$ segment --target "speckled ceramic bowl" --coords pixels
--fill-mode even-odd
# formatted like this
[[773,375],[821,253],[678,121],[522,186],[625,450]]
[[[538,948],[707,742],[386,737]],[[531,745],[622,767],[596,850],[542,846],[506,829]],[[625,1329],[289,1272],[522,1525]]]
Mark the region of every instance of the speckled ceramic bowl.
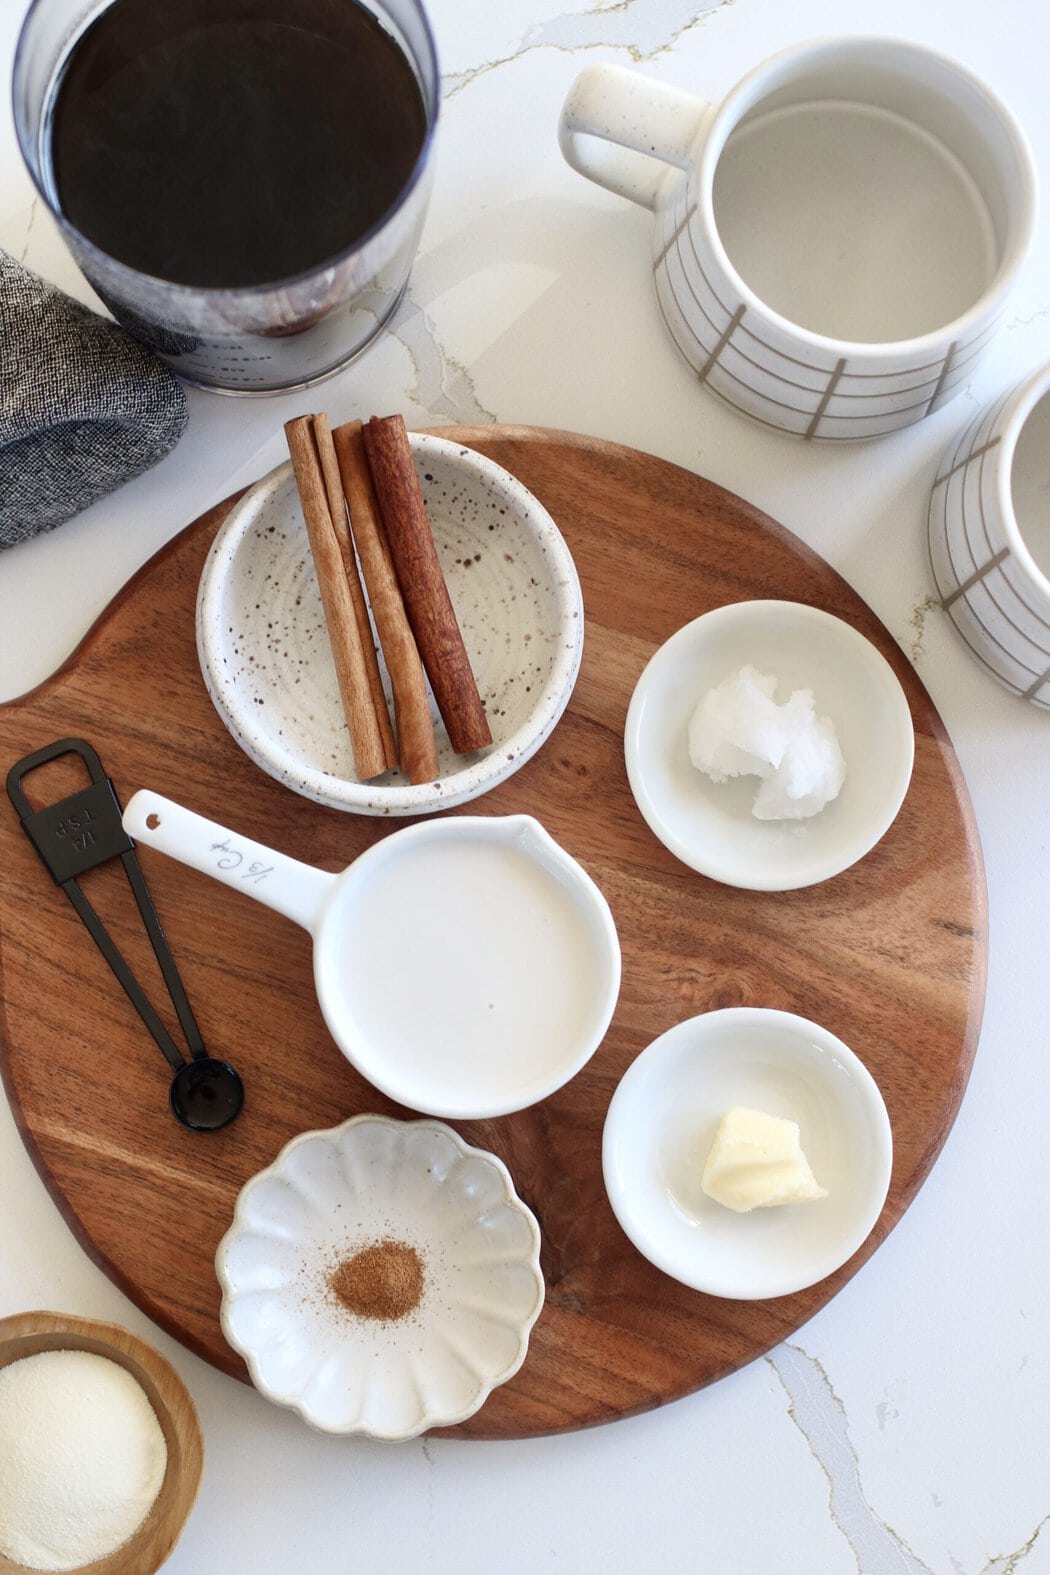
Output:
[[247,1182],[238,1196],[234,1219],[217,1250],[216,1267],[222,1290],[221,1322],[227,1340],[246,1358],[255,1386],[273,1402],[290,1407],[320,1431],[398,1440],[464,1420],[521,1367],[544,1297],[538,1224],[516,1193],[510,1174],[498,1157],[470,1146],[444,1123],[359,1115],[334,1128],[303,1133],[287,1144],[272,1165]]
[[413,433],[410,441],[441,563],[493,733],[493,746],[478,755],[456,756],[433,705],[440,774],[436,782],[413,786],[397,771],[365,783],[356,778],[320,596],[290,462],[274,470],[239,500],[215,538],[202,573],[197,604],[197,644],[202,673],[219,715],[242,748],[262,769],[300,794],[331,807],[374,815],[418,815],[469,802],[518,770],[546,740],[569,702],[582,655],[584,617],[579,581],[571,555],[551,517],[526,488],[506,471],[472,450],[438,437]]

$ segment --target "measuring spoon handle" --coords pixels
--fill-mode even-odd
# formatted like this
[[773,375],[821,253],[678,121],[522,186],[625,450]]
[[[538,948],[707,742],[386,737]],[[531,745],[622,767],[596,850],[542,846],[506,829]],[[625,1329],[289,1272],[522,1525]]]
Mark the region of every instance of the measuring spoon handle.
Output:
[[321,913],[337,877],[258,843],[145,788],[133,794],[122,813],[123,827],[139,844],[150,847],[270,907],[314,934],[319,924]]

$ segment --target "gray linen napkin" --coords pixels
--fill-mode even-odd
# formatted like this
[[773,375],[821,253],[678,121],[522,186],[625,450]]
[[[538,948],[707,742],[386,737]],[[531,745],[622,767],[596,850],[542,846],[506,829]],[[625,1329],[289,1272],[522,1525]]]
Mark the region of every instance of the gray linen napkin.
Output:
[[188,412],[184,390],[166,365],[127,332],[56,289],[0,249],[0,549],[57,526],[153,465],[172,449],[185,428]]

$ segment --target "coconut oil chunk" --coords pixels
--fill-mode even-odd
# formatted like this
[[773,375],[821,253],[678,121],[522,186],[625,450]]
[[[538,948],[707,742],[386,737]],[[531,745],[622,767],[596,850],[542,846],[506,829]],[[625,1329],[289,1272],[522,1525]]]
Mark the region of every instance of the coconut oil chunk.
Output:
[[733,1106],[723,1115],[703,1170],[702,1189],[711,1199],[740,1214],[754,1209],[820,1199],[827,1196],[827,1190],[819,1185],[801,1148],[799,1126],[795,1122],[742,1106]]
[[828,717],[817,713],[812,690],[794,689],[782,704],[775,699],[779,678],[747,665],[704,694],[691,717],[688,730],[688,748],[692,764],[718,784],[743,775],[759,779],[751,813],[759,820],[801,820],[817,814],[840,793],[847,771],[834,726]]

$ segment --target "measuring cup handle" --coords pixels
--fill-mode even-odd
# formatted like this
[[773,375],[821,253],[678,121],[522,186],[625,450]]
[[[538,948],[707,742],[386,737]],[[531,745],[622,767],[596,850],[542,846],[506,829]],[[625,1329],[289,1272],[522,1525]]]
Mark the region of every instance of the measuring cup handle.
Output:
[[564,158],[577,172],[614,193],[653,210],[669,167],[687,171],[696,140],[714,113],[715,107],[681,90],[617,66],[598,63],[586,67],[575,80],[564,103],[559,124],[559,144]]
[[148,846],[259,901],[313,933],[317,928],[321,911],[336,877],[257,843],[148,790],[138,790],[129,800],[121,816],[125,830],[141,845]]

